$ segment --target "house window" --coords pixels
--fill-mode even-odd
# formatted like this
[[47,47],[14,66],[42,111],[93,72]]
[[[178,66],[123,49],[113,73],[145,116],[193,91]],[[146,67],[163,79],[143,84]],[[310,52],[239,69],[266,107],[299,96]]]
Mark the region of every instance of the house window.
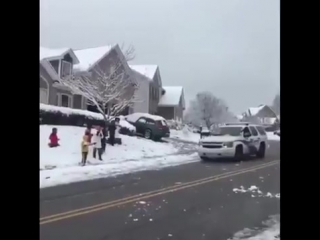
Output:
[[66,61],[62,61],[61,64],[61,75],[60,73],[61,77],[63,77],[70,76],[72,73],[72,63]]
[[64,107],[72,107],[72,96],[67,94],[59,94],[59,99],[58,103],[60,103],[57,105]]
[[61,95],[61,106],[65,107],[69,107],[69,96],[65,95]]

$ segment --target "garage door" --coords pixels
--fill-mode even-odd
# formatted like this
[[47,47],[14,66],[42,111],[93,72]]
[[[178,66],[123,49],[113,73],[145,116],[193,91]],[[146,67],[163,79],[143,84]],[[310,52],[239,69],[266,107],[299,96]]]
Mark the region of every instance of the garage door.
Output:
[[47,89],[40,88],[40,103],[48,104]]

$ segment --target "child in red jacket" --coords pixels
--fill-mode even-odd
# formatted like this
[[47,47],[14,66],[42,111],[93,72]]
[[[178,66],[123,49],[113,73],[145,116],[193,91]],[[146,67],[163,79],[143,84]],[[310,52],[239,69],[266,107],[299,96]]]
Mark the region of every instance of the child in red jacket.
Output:
[[57,135],[57,128],[53,128],[52,131],[52,132],[49,137],[50,142],[49,142],[48,146],[52,148],[52,147],[56,147],[60,146],[58,142],[60,140]]

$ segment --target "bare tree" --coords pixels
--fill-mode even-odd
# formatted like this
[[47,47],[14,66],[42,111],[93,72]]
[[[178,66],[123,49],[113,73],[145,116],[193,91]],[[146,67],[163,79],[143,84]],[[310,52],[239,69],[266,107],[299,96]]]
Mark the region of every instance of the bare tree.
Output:
[[186,114],[186,121],[195,125],[199,126],[203,124],[207,126],[209,130],[213,125],[221,123],[229,120],[233,118],[232,114],[228,110],[228,108],[224,101],[216,97],[210,92],[201,92],[196,95],[195,100],[191,101],[189,108]]
[[133,45],[130,45],[127,47],[126,48],[124,43],[122,43],[120,48],[124,55],[127,62],[132,61],[135,57],[135,49]]
[[[87,99],[89,105],[95,106],[106,122],[108,121],[110,116],[116,116],[124,109],[133,105],[137,100],[135,93],[138,86],[137,82],[125,69],[121,60],[111,63],[108,69],[103,69],[98,65],[93,68],[92,72],[85,74],[76,74],[62,78],[59,83],[65,86],[74,94],[81,95]],[[129,47],[124,53],[125,61],[128,59],[133,59],[134,55],[134,47]],[[106,111],[108,112],[108,116],[106,116]]]
[[273,110],[279,115],[280,113],[280,94],[277,94],[274,99],[272,105]]

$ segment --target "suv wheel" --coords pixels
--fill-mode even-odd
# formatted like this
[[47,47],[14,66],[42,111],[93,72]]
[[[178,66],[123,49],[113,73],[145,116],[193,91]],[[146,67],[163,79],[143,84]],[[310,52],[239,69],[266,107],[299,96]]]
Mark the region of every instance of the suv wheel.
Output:
[[242,160],[244,156],[243,151],[243,147],[242,145],[238,145],[236,148],[235,153],[235,159],[238,160]]
[[150,129],[146,129],[144,135],[145,138],[147,139],[151,139],[152,135],[152,133]]
[[265,143],[264,142],[260,143],[260,145],[258,151],[256,155],[258,158],[264,158],[265,156]]

